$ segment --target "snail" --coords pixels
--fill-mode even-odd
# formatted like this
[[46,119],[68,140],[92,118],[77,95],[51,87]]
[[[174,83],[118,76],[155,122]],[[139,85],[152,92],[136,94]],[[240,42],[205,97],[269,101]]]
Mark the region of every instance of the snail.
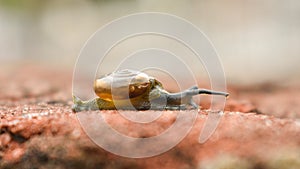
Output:
[[204,94],[221,95],[227,97],[229,93],[215,91],[204,89],[199,89],[196,85],[184,91],[177,93],[170,93],[164,89],[162,83],[150,76],[145,73],[137,71],[131,70],[125,69],[127,70],[122,70],[111,73],[102,78],[95,80],[94,85],[94,89],[95,93],[98,97],[87,101],[83,101],[79,98],[73,95],[73,100],[74,104],[72,110],[76,112],[87,110],[107,110],[120,109],[129,110],[127,109],[144,110],[152,109],[159,110],[174,110],[187,109],[191,108],[193,109],[198,108],[198,105],[193,101],[192,97],[199,94]]

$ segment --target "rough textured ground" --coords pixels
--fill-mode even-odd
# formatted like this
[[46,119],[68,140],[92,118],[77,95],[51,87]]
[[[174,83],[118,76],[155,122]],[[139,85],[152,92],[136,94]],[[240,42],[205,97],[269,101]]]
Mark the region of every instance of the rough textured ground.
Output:
[[[227,102],[225,113],[216,131],[208,141],[203,144],[198,144],[199,133],[207,117],[207,111],[201,111],[190,133],[174,148],[158,156],[141,159],[133,159],[121,157],[110,153],[100,148],[89,139],[81,127],[76,114],[71,111],[71,92],[72,72],[23,65],[18,68],[5,68],[0,71],[0,168],[197,168],[201,169],[236,168],[275,169],[289,168],[300,169],[300,94],[299,85],[293,84],[277,86],[269,84],[252,87],[229,86],[230,98]],[[174,111],[167,111],[157,120],[148,125],[132,123],[124,119],[115,111],[102,111],[108,122],[118,131],[136,137],[150,137],[160,133],[173,124],[178,112]],[[205,101],[201,104],[204,109],[209,106]],[[86,112],[88,116],[96,112]]]

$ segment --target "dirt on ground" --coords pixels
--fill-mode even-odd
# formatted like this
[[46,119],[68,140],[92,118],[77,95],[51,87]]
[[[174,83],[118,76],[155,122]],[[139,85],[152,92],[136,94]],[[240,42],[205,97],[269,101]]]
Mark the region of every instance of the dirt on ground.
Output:
[[[200,133],[209,115],[209,103],[204,100],[201,104],[201,111],[197,112],[197,117],[188,135],[173,148],[157,156],[144,158],[127,158],[109,152],[98,146],[88,135],[82,127],[77,113],[72,112],[72,71],[58,70],[38,66],[22,65],[17,68],[3,68],[0,74],[0,168],[81,168],[173,168],[221,169],[225,168],[254,169],[300,169],[300,83],[291,83],[284,85],[267,84],[248,86],[235,86],[229,84],[228,88],[230,95],[220,122],[216,130],[206,142],[201,144],[198,141]],[[139,138],[148,138],[162,133],[175,123],[179,111],[164,111],[158,119],[148,124],[133,123],[119,115],[119,111],[84,112],[87,120],[100,113],[114,129],[129,136]],[[169,137],[159,141],[166,144],[170,143],[174,138]],[[131,114],[140,113],[136,111],[130,111]],[[138,145],[132,148],[144,148]],[[99,129],[100,136],[104,131]],[[183,113],[192,113],[190,110]],[[153,110],[147,113],[155,113]],[[110,145],[118,147],[120,145]],[[91,122],[90,126],[95,125]]]

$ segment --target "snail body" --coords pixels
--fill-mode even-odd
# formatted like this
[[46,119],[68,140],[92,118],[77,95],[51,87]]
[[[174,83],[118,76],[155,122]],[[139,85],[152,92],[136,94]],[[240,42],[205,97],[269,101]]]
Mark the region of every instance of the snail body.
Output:
[[160,82],[154,78],[142,72],[127,69],[114,72],[102,78],[95,80],[94,85],[94,89],[95,93],[98,97],[91,100],[85,101],[80,100],[77,96],[73,96],[73,103],[74,101],[73,109],[74,111],[93,110],[104,110],[121,109],[125,109],[148,110],[148,109],[165,110],[173,109],[173,110],[193,108],[198,108],[198,105],[195,104],[192,99],[192,96],[200,94],[210,94],[228,96],[228,93],[220,92],[213,91],[204,89],[200,89],[196,86],[190,88],[182,92],[176,93],[170,93],[165,90]]

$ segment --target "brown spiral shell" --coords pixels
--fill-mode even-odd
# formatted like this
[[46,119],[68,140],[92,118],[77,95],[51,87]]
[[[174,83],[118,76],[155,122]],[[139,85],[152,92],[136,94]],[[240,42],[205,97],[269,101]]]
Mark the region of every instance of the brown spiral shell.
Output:
[[150,87],[150,81],[151,77],[144,73],[137,71],[127,69],[123,70],[117,71],[107,75],[102,78],[98,79],[95,80],[94,86],[94,90],[96,94],[96,95],[105,100],[111,101],[114,100],[130,99],[133,98],[146,94],[148,94]]

